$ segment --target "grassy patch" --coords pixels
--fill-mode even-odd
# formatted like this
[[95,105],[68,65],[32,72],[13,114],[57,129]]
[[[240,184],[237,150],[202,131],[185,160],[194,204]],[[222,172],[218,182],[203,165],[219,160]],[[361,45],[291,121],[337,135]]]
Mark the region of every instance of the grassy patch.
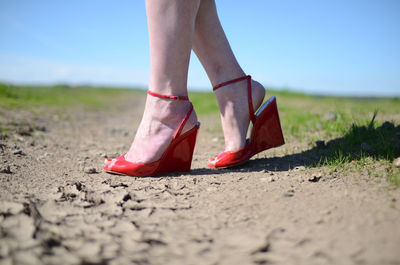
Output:
[[[319,150],[320,161],[317,164],[317,166],[329,166],[335,169],[352,167],[358,170],[362,170],[367,169],[370,176],[372,171],[374,176],[384,176],[397,186],[400,186],[400,171],[394,168],[391,163],[395,158],[400,157],[400,125],[396,126],[391,122],[386,121],[378,126],[375,123],[376,112],[371,121],[365,124],[361,124],[353,123],[346,133],[341,137],[330,140],[327,144],[326,150]],[[376,163],[383,165],[385,166],[375,170]]]
[[127,93],[136,93],[132,90],[114,88],[82,87],[72,87],[64,85],[50,86],[17,86],[5,84],[0,84],[0,107],[11,108],[24,108],[35,107],[44,105],[49,106],[73,106],[79,104],[94,108],[104,106],[108,99]]
[[339,159],[342,157],[347,157],[351,160],[359,160],[366,156],[372,157],[377,160],[383,159],[391,161],[400,155],[400,125],[396,126],[391,122],[387,121],[376,127],[375,120],[376,115],[374,115],[371,121],[366,124],[357,124],[357,122],[353,123],[347,132],[342,137],[334,139],[328,142],[330,156]]
[[189,97],[192,102],[197,113],[201,115],[214,114],[219,112],[219,110],[217,102],[214,94],[209,92],[189,92]]

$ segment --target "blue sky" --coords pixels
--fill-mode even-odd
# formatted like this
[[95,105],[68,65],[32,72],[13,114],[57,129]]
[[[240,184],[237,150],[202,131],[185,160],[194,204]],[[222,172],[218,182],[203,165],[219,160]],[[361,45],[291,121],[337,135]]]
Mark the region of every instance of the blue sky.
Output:
[[[217,0],[217,6],[222,24],[237,58],[246,72],[267,86],[278,88],[288,88],[309,93],[367,96],[400,96],[400,0],[326,0],[322,1],[308,0],[300,1],[290,0],[255,0],[251,1]],[[0,0],[0,81],[16,83],[62,83],[145,87],[149,78],[149,51],[144,0],[122,0],[118,1],[92,0],[79,1],[41,0]],[[211,86],[201,65],[193,53],[191,60],[188,85],[190,89],[210,90]]]

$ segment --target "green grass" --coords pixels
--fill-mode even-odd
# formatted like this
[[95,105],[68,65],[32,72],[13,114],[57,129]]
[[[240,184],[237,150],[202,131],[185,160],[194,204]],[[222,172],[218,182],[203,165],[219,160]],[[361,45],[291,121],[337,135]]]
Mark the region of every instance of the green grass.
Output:
[[[277,96],[282,126],[287,143],[305,142],[310,143],[310,149],[302,153],[303,157],[313,157],[306,164],[312,167],[326,167],[333,171],[339,170],[343,172],[364,170],[365,168],[370,170],[370,175],[384,176],[397,186],[400,186],[400,171],[392,166],[391,162],[400,155],[400,141],[399,137],[400,131],[400,98],[357,98],[312,96],[288,91],[281,91],[267,90],[266,100],[273,95]],[[191,93],[190,97],[195,106],[197,113],[202,114],[209,114],[218,113],[218,106],[213,93]],[[326,148],[316,148],[313,143],[317,140],[323,140],[327,144]],[[383,165],[377,168],[376,164]]]
[[125,93],[135,93],[135,91],[128,91],[127,89],[111,88],[103,88],[83,86],[79,87],[72,87],[64,85],[48,86],[17,86],[6,84],[0,84],[0,107],[9,108],[25,108],[41,106],[59,106],[63,107],[79,105],[84,105],[91,108],[102,107],[106,105],[107,99],[112,98]]
[[199,115],[203,115],[214,114],[219,113],[219,110],[217,102],[213,93],[201,92],[189,92],[189,97],[193,104],[196,110],[196,111]]
[[[272,95],[277,96],[282,125],[288,148],[297,143],[309,143],[309,149],[299,154],[307,161],[306,165],[314,167],[326,167],[332,170],[362,170],[367,167],[368,174],[384,176],[394,184],[400,187],[400,173],[398,169],[393,167],[391,163],[395,158],[400,156],[399,136],[400,130],[400,98],[350,98],[313,96],[287,91],[276,91],[267,89],[266,101]],[[91,108],[105,107],[109,101],[121,97],[129,98],[136,95],[145,96],[144,91],[128,89],[90,87],[48,86],[16,86],[4,84],[0,84],[0,108],[32,108],[43,106],[67,107],[81,105]],[[195,107],[196,111],[203,119],[210,115],[218,115],[219,110],[214,94],[210,92],[190,92],[189,96]],[[327,144],[326,148],[317,148],[313,143],[317,140],[324,140]],[[384,166],[376,168],[377,163]]]

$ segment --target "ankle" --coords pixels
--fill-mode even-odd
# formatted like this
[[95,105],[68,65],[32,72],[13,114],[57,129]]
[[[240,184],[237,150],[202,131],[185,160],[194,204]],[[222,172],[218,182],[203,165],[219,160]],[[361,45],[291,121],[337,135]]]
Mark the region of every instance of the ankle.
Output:
[[232,63],[228,64],[228,65],[221,63],[216,63],[213,65],[209,66],[209,69],[207,69],[207,73],[213,87],[224,82],[240,77],[244,76],[246,75],[244,71],[240,68],[240,66],[236,64],[232,65]]
[[191,105],[190,101],[186,100],[173,100],[160,98],[148,95],[144,112],[144,115],[151,120],[158,121],[162,123],[168,124],[168,125],[181,122],[183,118],[190,109]]
[[149,91],[162,95],[166,95],[183,97],[187,97],[188,95],[187,87],[186,82],[187,84],[187,80],[174,80],[177,78],[171,79],[167,79],[155,78],[150,80],[148,91]]
[[[214,92],[216,97],[219,104],[225,104],[229,102],[238,102],[242,103],[247,102],[247,95],[248,97],[247,87],[248,85],[246,80],[241,80],[243,81],[236,82],[217,89]],[[265,89],[263,85],[256,81],[251,80],[251,91],[254,110],[255,111],[257,107],[261,104],[265,96]]]

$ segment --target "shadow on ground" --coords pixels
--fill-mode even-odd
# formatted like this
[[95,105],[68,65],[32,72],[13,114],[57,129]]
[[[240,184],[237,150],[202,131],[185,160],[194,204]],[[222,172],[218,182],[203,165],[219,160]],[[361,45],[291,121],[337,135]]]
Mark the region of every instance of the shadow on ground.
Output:
[[205,169],[197,169],[190,171],[192,175],[220,174],[228,172],[259,171],[263,170],[276,171],[286,171],[294,168],[300,166],[316,167],[321,165],[340,164],[347,162],[355,161],[369,157],[376,159],[383,159],[391,161],[400,155],[400,125],[396,126],[391,122],[386,121],[376,128],[374,125],[374,119],[367,126],[357,125],[353,124],[347,131],[344,136],[326,142],[321,140],[316,142],[314,147],[308,150],[293,154],[282,156],[284,157],[264,158],[257,158],[239,166],[221,170]]

